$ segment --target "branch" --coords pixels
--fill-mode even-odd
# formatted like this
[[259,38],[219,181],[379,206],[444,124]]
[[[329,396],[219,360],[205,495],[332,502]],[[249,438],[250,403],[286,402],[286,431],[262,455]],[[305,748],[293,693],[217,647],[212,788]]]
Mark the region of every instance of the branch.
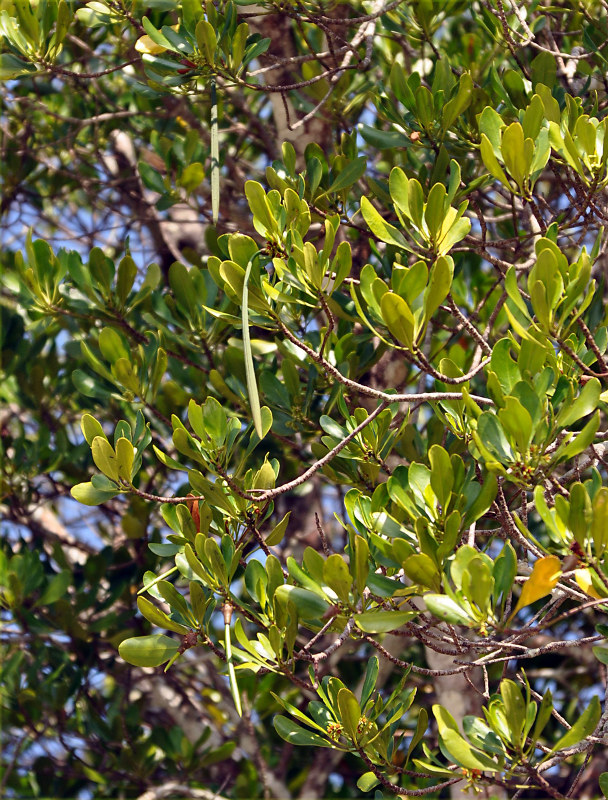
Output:
[[172,797],[181,796],[195,800],[227,800],[229,799],[215,792],[204,789],[197,789],[187,785],[176,782],[168,782],[146,791],[137,798],[137,800],[159,800]]
[[[412,403],[453,399],[462,400],[462,394],[458,392],[436,392],[395,394],[375,389],[347,378],[335,367],[306,344],[297,338],[281,320],[277,318],[276,321],[280,329],[288,339],[307,354],[318,365],[327,373],[354,392],[378,399],[388,404],[397,403]],[[483,405],[494,405],[493,401],[489,398],[475,395],[469,395],[476,402]]]

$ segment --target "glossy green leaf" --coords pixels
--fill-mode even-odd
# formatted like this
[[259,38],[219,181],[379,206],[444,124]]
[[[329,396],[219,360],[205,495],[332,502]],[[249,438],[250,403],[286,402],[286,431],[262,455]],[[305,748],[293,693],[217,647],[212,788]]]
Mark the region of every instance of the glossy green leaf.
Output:
[[463,112],[467,109],[471,102],[473,90],[473,82],[469,73],[463,73],[460,78],[458,91],[456,95],[444,106],[442,114],[442,129],[448,130]]
[[384,220],[377,210],[364,195],[361,200],[361,211],[364,219],[374,236],[382,241],[403,249],[406,247],[406,241],[401,233],[392,225]]
[[472,746],[456,731],[449,729],[445,729],[441,735],[441,740],[445,748],[456,764],[468,769],[493,772],[500,771],[497,763],[482,751]]
[[365,772],[357,781],[357,788],[364,792],[368,792],[378,785],[380,781],[373,772]]
[[144,597],[140,596],[137,600],[138,609],[145,618],[154,625],[184,635],[189,632],[189,628],[172,620],[169,616]]
[[469,626],[472,624],[472,620],[464,610],[451,598],[445,595],[435,594],[428,594],[423,597],[429,611],[438,618],[451,624]]
[[321,747],[327,747],[334,748],[331,743],[316,733],[303,728],[292,720],[281,715],[277,715],[273,721],[275,729],[281,738],[293,745]]

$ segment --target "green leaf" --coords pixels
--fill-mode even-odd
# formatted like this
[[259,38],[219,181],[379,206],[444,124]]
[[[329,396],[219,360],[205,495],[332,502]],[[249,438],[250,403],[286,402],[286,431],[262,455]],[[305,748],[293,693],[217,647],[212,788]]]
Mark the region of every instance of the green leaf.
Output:
[[205,58],[210,67],[215,63],[215,55],[217,47],[217,38],[215,30],[212,24],[205,19],[201,19],[197,24],[195,30],[195,35],[200,52]]
[[337,698],[337,704],[341,722],[345,731],[354,742],[358,737],[358,726],[361,715],[361,709],[357,700],[353,693],[348,688],[342,688],[338,691]]
[[306,730],[292,720],[281,715],[277,715],[273,721],[275,729],[281,738],[293,745],[298,745],[310,747],[334,747],[330,742],[314,732]]
[[474,623],[464,610],[451,598],[445,595],[435,594],[428,594],[423,597],[429,611],[439,619],[443,620],[451,624],[458,625],[470,626]]
[[429,320],[445,299],[450,291],[452,284],[454,272],[454,263],[452,258],[448,256],[439,256],[435,261],[430,272],[428,285],[424,293],[425,320]]
[[379,662],[378,657],[374,655],[369,659],[367,663],[364,681],[361,693],[361,700],[360,704],[362,709],[364,709],[374,690],[379,672]]
[[442,127],[445,132],[451,127],[458,118],[470,105],[473,91],[473,82],[471,76],[465,72],[460,77],[458,90],[456,95],[444,106],[442,114]]
[[557,76],[557,65],[555,56],[547,52],[541,52],[531,61],[531,78],[533,89],[539,83],[550,89],[554,87]]
[[254,215],[262,224],[268,232],[274,232],[277,228],[276,222],[271,212],[267,198],[263,188],[259,182],[249,180],[245,184],[245,192],[251,211]]
[[135,452],[133,445],[128,439],[121,437],[116,441],[116,465],[119,478],[128,483],[131,483]]
[[97,436],[108,439],[107,438],[100,423],[95,418],[89,414],[83,414],[81,421],[81,428],[86,441],[90,447]]
[[255,59],[266,52],[271,44],[271,39],[267,37],[260,39],[247,47],[243,56],[242,65],[245,66]]
[[446,194],[446,187],[441,183],[435,183],[432,187],[429,193],[424,214],[424,218],[428,228],[432,241],[434,242],[443,224],[445,214],[447,210],[445,206]]
[[37,603],[38,606],[46,606],[54,603],[66,594],[68,587],[71,583],[72,579],[72,574],[70,570],[65,570],[53,576]]
[[226,587],[228,580],[225,562],[218,544],[213,538],[207,538],[204,542],[204,553],[210,564],[215,577],[222,587]]
[[567,428],[578,420],[592,412],[598,407],[601,390],[601,386],[600,381],[596,378],[591,378],[584,386],[577,398],[570,404],[564,404],[556,418],[556,424],[563,428]]
[[342,556],[336,553],[329,556],[326,560],[323,566],[323,578],[325,582],[336,594],[341,602],[348,603],[351,588],[353,580],[347,564]]
[[467,769],[495,772],[500,771],[497,763],[483,752],[469,744],[459,732],[449,729],[445,729],[441,735],[441,740],[449,754],[453,759],[455,763]]
[[213,585],[213,581],[210,576],[203,568],[201,563],[195,554],[190,544],[189,543],[184,546],[184,555],[188,565],[194,574],[205,584],[209,584]]
[[593,501],[593,515],[591,527],[591,538],[593,542],[595,554],[598,559],[603,557],[605,551],[608,547],[608,488],[602,487],[597,493]]
[[501,145],[501,150],[504,162],[507,169],[522,191],[525,185],[526,180],[529,176],[529,168],[530,164],[527,163],[525,141],[522,127],[519,122],[514,122],[503,130]]
[[374,787],[378,785],[380,781],[373,772],[366,772],[359,778],[357,782],[357,786],[361,791],[366,792],[371,791]]
[[172,583],[166,580],[160,580],[157,584],[157,589],[163,599],[168,603],[172,610],[177,611],[183,618],[188,619],[189,615],[188,604],[183,596]]
[[179,642],[162,634],[128,638],[119,645],[119,654],[124,660],[133,665],[141,667],[156,667],[168,661],[178,652]]
[[145,187],[161,195],[167,190],[163,177],[152,167],[144,161],[140,161],[138,164],[138,170]]
[[154,625],[184,635],[189,632],[189,628],[172,620],[165,612],[158,608],[145,597],[139,596],[137,600],[138,609],[145,618]]
[[166,50],[177,52],[179,52],[169,40],[160,32],[145,15],[142,19],[142,25],[147,34],[154,43]]
[[193,192],[202,182],[205,176],[205,172],[203,164],[199,162],[193,162],[185,167],[178,182],[184,189],[188,193]]
[[367,166],[367,156],[361,156],[353,161],[349,162],[340,172],[327,190],[317,197],[322,197],[331,193],[334,193],[349,187],[357,181],[365,173]]
[[12,80],[36,72],[36,68],[34,64],[29,63],[11,53],[0,53],[0,80]]
[[398,341],[407,346],[410,350],[414,350],[415,328],[415,322],[414,317],[409,307],[403,298],[396,294],[391,292],[386,292],[382,295],[381,302],[382,317],[385,323],[390,332]]
[[414,583],[424,587],[436,590],[440,588],[440,576],[438,568],[430,556],[425,553],[416,553],[407,557],[402,564],[404,572]]
[[370,570],[369,561],[369,547],[366,540],[361,536],[356,535],[354,541],[354,560],[351,564],[351,569],[355,582],[356,589],[359,595],[363,598]]
[[532,741],[536,742],[540,736],[551,716],[553,709],[552,695],[550,689],[547,689],[544,694],[541,702],[538,708],[533,730],[531,736]]
[[418,714],[416,729],[409,743],[406,758],[405,765],[406,767],[418,743],[422,740],[426,733],[428,725],[428,713],[424,707],[421,707]]
[[137,267],[131,256],[125,256],[120,262],[117,270],[116,289],[116,295],[121,306],[123,307],[133,286],[137,274]]
[[526,454],[533,434],[533,425],[531,415],[516,397],[508,396],[504,399],[505,407],[499,410],[498,415],[502,427],[515,443],[520,454]]
[[359,123],[358,129],[363,139],[370,144],[380,150],[387,150],[402,147],[406,147],[410,144],[406,135],[398,131],[384,131],[373,128],[363,123]]
[[526,705],[520,687],[511,680],[503,679],[500,685],[500,691],[503,701],[507,723],[511,734],[511,744],[516,747],[519,745],[526,720]]
[[272,412],[270,408],[266,406],[262,406],[260,410],[261,424],[261,434],[260,440],[264,439],[271,429],[273,422],[273,416]]
[[272,530],[269,535],[265,537],[265,542],[267,546],[271,547],[280,543],[285,535],[291,511],[288,511],[282,519]]
[[120,493],[118,489],[115,491],[108,491],[96,489],[90,482],[86,482],[78,484],[72,488],[70,493],[75,500],[85,505],[92,506],[100,505]]
[[505,186],[509,189],[511,188],[509,181],[496,156],[488,138],[484,133],[481,134],[480,151],[484,164],[492,176],[500,181]]
[[278,587],[275,593],[277,597],[292,601],[297,610],[300,617],[305,620],[316,620],[322,618],[329,608],[329,603],[324,600],[317,594],[307,589],[288,585],[283,585]]
[[112,328],[106,327],[101,330],[99,334],[99,347],[104,358],[108,361],[113,364],[121,358],[129,360],[130,352],[125,342],[120,334]]
[[608,665],[608,647],[602,647],[596,646],[592,648],[594,656],[603,664]]
[[265,433],[261,415],[259,397],[255,374],[249,327],[249,314],[248,305],[249,289],[248,285],[256,253],[250,259],[245,272],[242,297],[242,309],[243,343],[245,364],[246,378],[251,411],[255,430],[260,440],[264,438]]
[[600,719],[602,710],[598,696],[594,695],[590,703],[573,725],[569,731],[552,747],[547,757],[552,753],[568,748],[577,744],[594,732]]
[[274,469],[270,462],[266,459],[254,476],[252,482],[252,489],[270,489],[274,488],[276,480]]
[[500,423],[496,415],[488,411],[481,414],[477,422],[477,433],[483,444],[492,455],[502,463],[510,462],[512,455],[511,448]]
[[355,623],[359,629],[367,633],[386,633],[395,630],[399,628],[417,616],[419,612],[413,611],[383,610],[364,612],[355,616]]
[[406,241],[402,234],[393,226],[385,221],[379,213],[367,198],[364,195],[361,200],[361,211],[366,223],[375,237],[387,243],[406,250]]
[[443,509],[447,508],[454,482],[454,477],[449,455],[445,449],[439,445],[432,445],[428,454],[431,470],[430,480],[431,486],[439,504]]

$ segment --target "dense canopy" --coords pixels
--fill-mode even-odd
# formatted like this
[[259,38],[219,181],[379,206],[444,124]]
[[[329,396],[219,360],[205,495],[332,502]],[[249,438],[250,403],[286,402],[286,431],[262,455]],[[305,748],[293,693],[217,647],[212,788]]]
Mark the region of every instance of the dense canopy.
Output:
[[608,344],[606,296],[608,2],[598,0],[517,3],[510,0],[277,1],[217,0],[0,0],[2,103],[0,478],[0,602],[2,794],[8,797],[273,798],[374,797],[596,798],[608,793],[608,623]]

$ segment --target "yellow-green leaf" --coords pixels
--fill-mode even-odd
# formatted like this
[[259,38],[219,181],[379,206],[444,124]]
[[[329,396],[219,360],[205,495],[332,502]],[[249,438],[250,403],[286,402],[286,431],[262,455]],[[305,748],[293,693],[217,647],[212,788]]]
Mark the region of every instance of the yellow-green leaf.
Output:
[[115,452],[108,440],[100,436],[96,436],[91,446],[92,454],[95,464],[102,473],[112,480],[118,482],[119,476],[117,461]]

